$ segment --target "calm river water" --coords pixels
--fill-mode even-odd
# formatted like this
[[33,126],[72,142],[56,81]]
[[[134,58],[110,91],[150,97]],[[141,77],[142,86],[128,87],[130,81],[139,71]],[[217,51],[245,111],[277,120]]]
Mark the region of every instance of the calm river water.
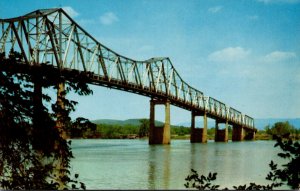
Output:
[[84,139],[80,140],[72,140],[73,153],[76,158],[71,161],[73,173],[79,173],[80,180],[84,182],[88,189],[184,189],[185,178],[190,172],[191,167],[200,173],[206,175],[210,172],[218,172],[216,183],[229,188],[233,185],[238,185],[253,182],[262,184],[267,183],[265,177],[270,169],[268,165],[271,160],[280,162],[277,156],[279,149],[274,147],[275,141],[252,141],[220,143],[210,142],[206,144],[192,144],[187,140],[172,140],[170,145],[158,145],[152,146],[148,145],[148,140],[123,140]]

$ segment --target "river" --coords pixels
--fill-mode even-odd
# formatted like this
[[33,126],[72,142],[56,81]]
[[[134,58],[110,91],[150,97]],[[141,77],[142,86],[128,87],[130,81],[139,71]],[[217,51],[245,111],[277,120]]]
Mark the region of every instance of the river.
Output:
[[227,187],[232,189],[232,185],[239,185],[254,182],[261,184],[268,183],[265,178],[270,169],[268,165],[270,161],[281,162],[277,155],[279,148],[274,148],[275,141],[252,141],[217,143],[210,141],[206,144],[192,144],[187,140],[172,140],[170,145],[148,145],[148,140],[102,139],[78,139],[72,141],[72,150],[75,157],[71,162],[71,173],[79,173],[79,179],[86,184],[87,189],[184,189],[185,178],[190,172],[191,167],[200,173],[206,175],[210,172],[218,172],[216,183],[221,185],[221,188]]

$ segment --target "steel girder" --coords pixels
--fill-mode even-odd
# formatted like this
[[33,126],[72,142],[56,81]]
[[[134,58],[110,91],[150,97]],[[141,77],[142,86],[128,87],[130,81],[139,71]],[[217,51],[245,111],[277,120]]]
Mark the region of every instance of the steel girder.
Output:
[[232,124],[236,124],[249,128],[254,128],[254,119],[247,115],[244,115],[236,109],[227,106],[223,103],[211,97],[206,96],[200,91],[192,87],[182,79],[174,67],[169,58],[165,57],[159,58],[153,58],[143,61],[137,61],[120,55],[100,43],[82,28],[62,9],[42,9],[30,13],[20,17],[7,19],[0,19],[0,52],[5,52],[7,55],[10,50],[18,51],[22,53],[24,59],[24,63],[28,65],[38,65],[41,63],[46,63],[60,70],[70,70],[70,69],[92,73],[97,78],[105,81],[105,84],[123,84],[117,88],[135,93],[139,93],[136,89],[151,91],[151,95],[161,95],[170,100],[172,104],[177,105],[190,110],[194,110],[204,112],[217,119],[222,119],[227,121]]

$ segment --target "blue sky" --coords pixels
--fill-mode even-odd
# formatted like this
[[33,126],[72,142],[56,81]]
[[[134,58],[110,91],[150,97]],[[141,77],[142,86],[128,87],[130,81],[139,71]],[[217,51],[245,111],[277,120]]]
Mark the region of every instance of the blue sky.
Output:
[[[138,60],[144,60],[152,57],[163,56],[169,57],[182,78],[191,85],[205,94],[213,97],[255,118],[291,118],[300,117],[300,0],[188,0],[154,0],[150,1],[136,0],[92,0],[84,1],[74,0],[70,1],[58,0],[39,1],[27,0],[20,1],[12,0],[8,1],[0,0],[0,18],[8,18],[22,15],[37,9],[46,8],[63,7],[80,25],[100,42],[120,54]],[[70,96],[80,102],[73,117],[81,116],[91,119],[105,118],[120,119],[149,117],[149,98],[137,95],[101,87],[92,86],[94,94],[87,97]],[[174,106],[171,109],[171,122],[175,124],[190,120],[190,113]],[[158,107],[157,119],[162,120],[162,107]]]

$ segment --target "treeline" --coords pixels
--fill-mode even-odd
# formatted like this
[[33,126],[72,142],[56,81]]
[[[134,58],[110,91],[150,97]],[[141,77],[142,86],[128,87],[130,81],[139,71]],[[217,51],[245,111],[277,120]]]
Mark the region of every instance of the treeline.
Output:
[[[78,125],[74,127],[69,133],[69,138],[92,138],[115,139],[138,138],[143,138],[149,136],[149,119],[141,119],[139,125],[125,124],[127,125],[105,124],[93,124],[87,123],[83,120],[77,122]],[[171,137],[181,139],[189,139],[190,135],[190,128],[182,126],[175,126],[171,125]],[[209,128],[207,133],[209,139],[214,139],[215,128]],[[229,136],[231,136],[232,131],[232,127],[228,127]]]
[[272,139],[276,139],[277,137],[286,138],[299,139],[300,137],[300,129],[298,129],[296,128],[287,121],[285,122],[278,122],[276,123],[272,126],[269,125],[265,127],[265,131],[268,135],[272,136]]
[[[70,138],[93,138],[114,139],[141,138],[148,137],[149,133],[149,119],[141,119],[139,125],[125,124],[127,125],[105,124],[95,124],[85,121],[85,119],[77,119],[76,123],[77,125],[72,128],[68,134]],[[277,122],[273,126],[267,125],[264,130],[258,130],[256,134],[256,139],[261,140],[267,140],[276,139],[277,137],[297,139],[300,139],[300,129],[295,128],[288,122]],[[190,128],[182,126],[171,126],[171,137],[181,139],[189,139],[190,135]],[[209,140],[214,140],[215,134],[215,129],[216,128],[212,127],[207,129],[207,134]],[[230,125],[228,128],[228,138],[232,137],[232,128]]]
[[139,132],[139,126],[129,125],[120,126],[122,125],[101,124],[98,124],[97,127],[96,131],[99,133],[101,139],[102,138],[110,139],[121,138],[128,138],[133,136],[138,136]]
[[[141,119],[140,121],[140,125],[134,125],[128,124],[124,125],[106,124],[95,124],[93,125],[84,121],[78,121],[78,125],[73,127],[68,134],[70,138],[93,138],[114,139],[135,138],[139,138],[148,137],[149,133],[149,120],[147,119]],[[190,128],[188,128],[181,126],[171,126],[171,136],[175,137],[184,138],[184,136],[189,135],[190,133]]]

